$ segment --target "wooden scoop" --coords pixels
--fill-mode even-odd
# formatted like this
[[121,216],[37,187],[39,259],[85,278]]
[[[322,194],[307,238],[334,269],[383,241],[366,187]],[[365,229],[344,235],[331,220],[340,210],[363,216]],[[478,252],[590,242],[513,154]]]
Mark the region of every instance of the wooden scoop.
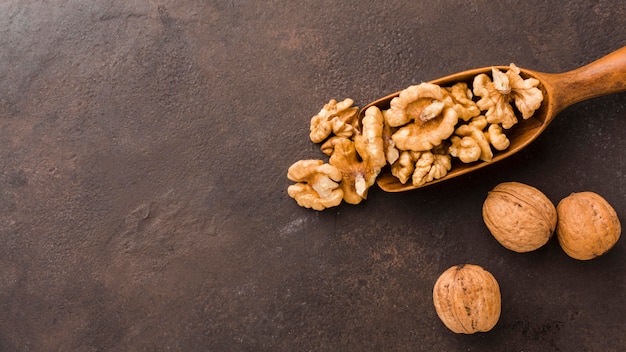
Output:
[[[510,141],[510,145],[506,150],[494,153],[493,161],[487,162],[480,161],[467,164],[461,162],[453,163],[452,168],[445,177],[426,183],[418,187],[411,184],[410,180],[404,185],[391,173],[388,167],[377,177],[377,183],[382,190],[389,192],[398,192],[410,190],[430,185],[454,178],[502,160],[516,153],[525,147],[538,137],[560,111],[580,101],[604,95],[626,91],[626,46],[587,65],[571,71],[557,74],[541,72],[520,68],[522,78],[534,78],[540,81],[540,88],[545,96],[540,108],[528,120],[521,120],[506,133]],[[449,87],[459,82],[466,82],[471,86],[474,77],[482,73],[491,73],[491,66],[461,72],[437,79],[430,82],[444,87]],[[380,110],[389,109],[391,100],[401,93],[397,92],[372,102],[361,109],[358,118],[362,118],[366,109],[371,106],[377,106]],[[492,66],[505,72],[509,66]]]

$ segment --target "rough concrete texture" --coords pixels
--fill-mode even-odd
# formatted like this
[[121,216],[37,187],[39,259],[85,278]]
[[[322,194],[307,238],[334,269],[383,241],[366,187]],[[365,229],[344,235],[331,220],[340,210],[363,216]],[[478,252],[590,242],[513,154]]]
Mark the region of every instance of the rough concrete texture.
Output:
[[[555,203],[573,191],[591,190],[605,196],[626,223],[626,94],[621,93],[581,102],[563,111],[541,137],[518,155],[468,176],[417,191],[391,195],[374,188],[365,203],[318,212],[298,207],[287,194],[286,168],[299,159],[324,157],[308,137],[308,120],[331,98],[354,98],[358,106],[407,86],[466,69],[514,62],[519,66],[547,72],[563,72],[583,65],[626,45],[626,9],[621,1],[277,1],[159,1],[145,0],[59,1],[3,0],[0,6],[0,351],[619,351],[625,346],[626,242],[623,238],[608,254],[586,263],[567,258],[554,238],[535,253],[519,254],[506,250],[491,237],[481,219],[481,205],[489,189],[504,181],[522,181],[543,190]],[[502,317],[492,332],[468,336],[451,334],[437,318],[430,293],[436,279],[447,267],[469,261],[491,271],[502,286]]]

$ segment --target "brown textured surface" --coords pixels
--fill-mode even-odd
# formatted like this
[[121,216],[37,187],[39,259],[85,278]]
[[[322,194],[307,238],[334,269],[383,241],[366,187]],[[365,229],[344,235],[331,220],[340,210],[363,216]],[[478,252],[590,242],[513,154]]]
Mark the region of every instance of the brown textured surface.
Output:
[[[307,138],[309,119],[331,98],[353,97],[360,106],[406,86],[470,68],[511,63],[544,72],[560,72],[576,68],[626,44],[626,11],[621,1],[527,1],[410,2],[260,1],[4,1],[0,10],[0,351],[354,351],[377,350],[619,351],[626,345],[624,322],[626,290],[626,243],[622,239],[607,255],[589,262],[577,262],[563,253],[555,238],[539,251],[520,255],[504,249],[490,236],[480,216],[486,192],[502,181],[520,181],[539,188],[555,203],[572,192],[588,190],[605,196],[624,220],[626,205],[626,95],[622,93],[582,102],[564,110],[537,141],[515,157],[473,174],[417,191],[390,195],[373,188],[367,201],[357,206],[342,206],[319,213],[298,207],[287,195],[286,169],[296,160],[323,156]],[[502,317],[489,334],[458,336],[450,333],[437,318],[432,302],[432,285],[443,270],[465,261],[481,265],[497,278],[502,290]]]

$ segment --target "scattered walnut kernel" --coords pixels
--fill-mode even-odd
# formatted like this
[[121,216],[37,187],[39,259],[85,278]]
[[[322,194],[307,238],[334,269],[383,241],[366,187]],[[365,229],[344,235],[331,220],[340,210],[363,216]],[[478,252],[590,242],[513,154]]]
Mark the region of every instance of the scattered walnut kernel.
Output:
[[339,136],[349,138],[352,136],[354,128],[353,124],[356,120],[358,108],[353,106],[353,100],[348,98],[339,103],[332,98],[320,111],[320,112],[311,119],[310,130],[310,139],[315,143],[320,143],[330,136],[331,132]]
[[341,172],[333,166],[325,163],[321,160],[300,160],[292,165],[288,171],[288,179],[297,183],[288,187],[288,194],[297,201],[300,206],[317,210],[322,210],[326,208],[339,205],[343,196],[343,191],[338,187],[342,177]]
[[341,172],[342,176],[341,182],[339,186],[343,192],[343,200],[350,204],[358,204],[363,200],[367,198],[367,191],[374,183],[381,168],[372,166],[370,158],[364,153],[360,161],[355,142],[348,139],[341,139],[335,146],[333,153],[330,157],[329,163],[334,166]]
[[329,138],[321,145],[320,149],[323,153],[328,156],[331,156],[334,151],[335,147],[336,144],[340,141],[347,138],[338,136],[333,136]]

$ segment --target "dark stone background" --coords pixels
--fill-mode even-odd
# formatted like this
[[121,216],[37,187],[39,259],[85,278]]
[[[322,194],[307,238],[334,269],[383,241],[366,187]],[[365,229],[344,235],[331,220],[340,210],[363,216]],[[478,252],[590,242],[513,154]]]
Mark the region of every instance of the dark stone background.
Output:
[[[554,237],[543,249],[521,255],[504,249],[491,237],[481,219],[481,206],[488,190],[503,181],[521,181],[542,189],[555,203],[572,192],[589,190],[604,195],[626,222],[626,94],[622,93],[581,102],[563,111],[542,137],[514,157],[465,177],[413,192],[389,194],[373,188],[367,201],[357,206],[344,205],[320,213],[299,207],[287,195],[286,169],[298,159],[323,157],[316,146],[308,140],[308,120],[331,98],[351,97],[360,105],[413,84],[466,69],[515,62],[518,66],[550,73],[574,69],[626,45],[626,9],[621,1],[247,1],[136,0],[76,1],[3,0],[0,4],[0,351],[621,351],[625,345],[626,245],[624,238],[605,256],[584,263],[565,256]],[[430,290],[439,274],[452,265],[466,262],[482,265],[496,276],[502,288],[503,309],[500,321],[490,333],[467,336],[450,333],[437,318]]]

